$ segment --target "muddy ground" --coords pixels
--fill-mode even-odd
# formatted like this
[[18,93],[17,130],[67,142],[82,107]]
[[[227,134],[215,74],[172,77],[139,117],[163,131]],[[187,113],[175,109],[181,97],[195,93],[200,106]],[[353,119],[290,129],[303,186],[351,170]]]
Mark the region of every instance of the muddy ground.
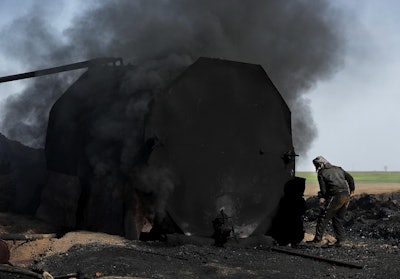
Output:
[[[277,246],[269,236],[252,237],[238,240],[232,239],[222,249],[214,246],[211,238],[189,237],[178,235],[169,235],[166,242],[129,241],[121,237],[99,233],[83,232],[71,232],[64,235],[52,235],[57,229],[29,217],[0,213],[0,234],[14,233],[30,235],[48,233],[44,239],[29,240],[6,241],[10,251],[10,264],[33,272],[40,277],[45,270],[55,277],[68,274],[70,278],[164,278],[400,278],[400,256],[399,252],[400,226],[400,192],[385,193],[359,194],[351,201],[346,219],[346,228],[349,239],[343,247],[317,247],[304,242],[313,238],[317,211],[317,199],[311,196],[306,199],[308,210],[304,216],[305,238],[297,247]],[[0,272],[0,278],[35,278],[14,273]],[[329,226],[324,242],[329,244],[335,241]]]

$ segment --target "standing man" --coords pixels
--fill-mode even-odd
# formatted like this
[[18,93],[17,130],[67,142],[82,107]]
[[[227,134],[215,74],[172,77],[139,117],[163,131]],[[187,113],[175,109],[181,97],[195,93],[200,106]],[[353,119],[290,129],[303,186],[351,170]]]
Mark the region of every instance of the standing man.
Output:
[[333,229],[337,240],[335,246],[340,247],[345,239],[345,231],[343,225],[344,219],[350,199],[354,194],[355,186],[353,177],[347,172],[340,167],[331,165],[324,157],[320,156],[312,160],[317,172],[320,189],[318,196],[322,205],[321,212],[318,218],[315,236],[311,242],[316,243],[320,243],[327,225],[332,218]]

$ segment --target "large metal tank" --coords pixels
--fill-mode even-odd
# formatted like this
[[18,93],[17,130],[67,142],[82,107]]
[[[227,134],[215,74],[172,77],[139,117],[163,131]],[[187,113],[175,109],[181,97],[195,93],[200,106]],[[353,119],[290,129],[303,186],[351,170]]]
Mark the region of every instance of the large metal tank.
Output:
[[294,155],[291,128],[291,113],[282,97],[261,66],[217,59],[201,58],[183,72],[179,78],[173,82],[167,91],[155,99],[146,128],[147,137],[157,137],[161,142],[151,153],[149,162],[151,166],[170,169],[174,176],[174,189],[167,202],[167,210],[177,224],[186,234],[211,235],[213,230],[211,221],[221,209],[232,218],[236,233],[243,237],[253,234],[264,234],[269,227],[283,193],[284,184],[294,177]]
[[138,69],[126,66],[98,66],[90,68],[64,93],[51,110],[45,148],[48,174],[37,216],[50,222],[62,224],[68,227],[126,235],[128,230],[136,230],[140,233],[143,224],[139,223],[160,213],[171,217],[175,224],[187,235],[211,236],[213,231],[212,221],[221,208],[232,218],[236,233],[242,237],[254,234],[263,234],[267,231],[276,212],[286,182],[294,177],[294,154],[291,131],[291,114],[285,102],[261,66],[218,59],[200,58],[188,68],[162,92],[154,97],[148,90],[138,90],[131,78]]
[[[134,187],[128,190],[129,179],[126,174],[134,168],[137,150],[127,151],[127,146],[141,146],[143,142],[143,120],[126,114],[127,104],[140,96],[139,92],[133,92],[128,88],[123,88],[123,82],[129,74],[133,67],[121,65],[95,65],[87,70],[56,102],[51,109],[46,138],[45,151],[47,163],[47,182],[42,193],[41,203],[35,216],[41,219],[72,229],[76,228],[118,234],[124,234],[124,220],[127,201],[135,200]],[[131,155],[124,159],[125,150]],[[130,222],[135,222],[134,216]],[[132,193],[131,197],[126,193]]]

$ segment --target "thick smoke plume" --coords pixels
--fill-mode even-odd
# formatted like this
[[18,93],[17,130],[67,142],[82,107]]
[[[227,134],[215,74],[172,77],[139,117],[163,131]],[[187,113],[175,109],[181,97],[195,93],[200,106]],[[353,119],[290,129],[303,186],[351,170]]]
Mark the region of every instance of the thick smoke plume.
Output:
[[[288,1],[228,0],[224,1],[206,0],[167,0],[159,1],[137,0],[122,0],[118,1],[100,1],[80,13],[62,33],[51,27],[53,22],[47,22],[37,7],[28,15],[14,21],[7,29],[2,31],[2,48],[9,57],[19,63],[31,65],[37,69],[67,64],[102,56],[113,57],[123,57],[124,61],[143,67],[147,64],[153,65],[154,70],[150,75],[138,77],[141,84],[162,87],[174,76],[165,74],[166,63],[170,63],[171,70],[188,65],[201,56],[227,59],[253,63],[262,65],[285,99],[292,112],[294,144],[297,153],[304,155],[317,133],[305,93],[318,80],[329,77],[342,63],[341,58],[344,48],[344,38],[340,11],[330,5],[330,1]],[[32,85],[16,97],[11,97],[2,109],[3,117],[0,131],[11,138],[33,147],[43,147],[44,143],[49,110],[55,101],[71,83],[78,74],[70,73],[38,78],[32,81]],[[157,65],[162,65],[162,76],[158,71]]]

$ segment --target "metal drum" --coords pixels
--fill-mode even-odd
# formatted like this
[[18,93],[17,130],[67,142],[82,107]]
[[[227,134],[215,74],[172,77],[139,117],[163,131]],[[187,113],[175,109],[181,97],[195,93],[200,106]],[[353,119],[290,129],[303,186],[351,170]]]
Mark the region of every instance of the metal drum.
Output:
[[236,234],[243,237],[253,234],[264,234],[269,227],[273,215],[283,194],[284,184],[294,176],[294,154],[291,131],[291,113],[285,102],[261,66],[257,65],[217,59],[201,58],[183,72],[179,78],[173,82],[168,90],[154,101],[146,130],[148,137],[156,136],[161,142],[160,147],[153,150],[148,163],[154,168],[169,169],[175,179],[172,183],[174,187],[166,202],[168,212],[179,227],[188,235],[212,235],[211,221],[221,209],[234,220]]

